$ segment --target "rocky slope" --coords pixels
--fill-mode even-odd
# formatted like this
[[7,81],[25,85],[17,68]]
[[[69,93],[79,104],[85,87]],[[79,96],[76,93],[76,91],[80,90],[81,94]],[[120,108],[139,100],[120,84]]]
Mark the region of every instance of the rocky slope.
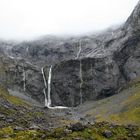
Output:
[[[14,129],[18,128],[16,129],[22,130],[20,128],[25,129],[38,129],[47,130],[47,129],[59,127],[67,124],[76,122],[80,120],[80,117],[82,117],[82,115],[75,115],[76,111],[75,113],[74,110],[70,109],[64,109],[60,111],[59,109],[51,110],[47,109],[43,107],[39,107],[35,106],[34,105],[32,102],[25,100],[20,99],[9,94],[9,93],[4,87],[0,86],[0,128],[7,127],[9,126],[13,128]],[[1,139],[1,135],[0,133],[0,137]]]
[[77,108],[77,111],[82,114],[84,114],[86,118],[87,118],[91,121],[95,120],[98,121],[107,121],[119,124],[131,124],[140,125],[140,101],[140,78],[139,78],[131,82],[119,93],[110,97],[97,101],[91,102],[93,101],[88,101],[84,103],[84,104]]

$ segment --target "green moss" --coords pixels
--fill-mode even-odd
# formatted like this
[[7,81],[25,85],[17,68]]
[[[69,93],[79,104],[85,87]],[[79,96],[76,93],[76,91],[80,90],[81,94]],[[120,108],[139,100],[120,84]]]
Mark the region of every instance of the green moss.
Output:
[[18,106],[30,106],[22,100],[18,98],[11,95],[9,95],[8,91],[1,87],[0,88],[0,98],[2,98],[11,104]]
[[136,107],[138,108],[131,109],[125,112],[118,114],[111,115],[109,118],[110,118],[110,120],[119,124],[133,124],[140,125],[140,107]]
[[[92,118],[93,116],[96,120],[97,121],[107,121],[120,124],[132,124],[139,125],[140,127],[140,78],[137,78],[131,82],[118,94],[111,97],[107,99],[99,100],[101,101],[96,101],[95,107],[92,107],[95,109],[91,109],[87,111],[87,117]],[[115,101],[118,104],[114,104]]]
[[14,114],[15,112],[15,110],[11,109],[6,109],[5,107],[1,106],[0,107],[0,112],[6,115]]
[[2,128],[0,131],[0,137],[6,137],[4,136],[9,137],[13,134],[13,129],[9,126],[9,127]]
[[138,92],[134,92],[132,96],[131,96],[123,102],[124,108],[121,110],[123,110],[122,112],[118,114],[114,114],[109,117],[111,120],[121,124],[126,124],[131,123],[135,124],[140,125],[140,91],[136,91]]
[[[116,125],[114,126],[106,122],[102,122],[98,123],[95,123],[94,125],[86,127],[84,130],[80,131],[74,131],[66,133],[66,128],[58,128],[51,130],[46,131],[44,130],[31,130],[15,131],[10,127],[8,127],[0,129],[0,140],[4,139],[4,138],[6,134],[8,139],[21,140],[43,140],[41,139],[48,140],[71,140],[77,138],[78,138],[81,140],[113,140],[122,139],[127,138],[125,139],[132,138],[136,140],[139,140],[140,136],[139,134],[140,130],[136,127],[132,126],[135,128],[131,129],[127,128],[121,125]],[[112,135],[111,137],[107,138],[103,135],[103,132],[106,130],[111,131]]]

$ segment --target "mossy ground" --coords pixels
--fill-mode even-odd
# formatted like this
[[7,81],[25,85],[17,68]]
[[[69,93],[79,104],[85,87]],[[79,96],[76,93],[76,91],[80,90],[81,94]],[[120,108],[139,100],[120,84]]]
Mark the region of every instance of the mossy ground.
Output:
[[1,98],[10,103],[11,104],[18,106],[26,106],[26,107],[30,105],[26,103],[22,100],[16,97],[9,95],[10,94],[6,91],[8,90],[6,90],[2,87],[0,87],[0,98]]
[[127,87],[126,91],[131,92],[130,96],[127,97],[124,101],[120,103],[122,107],[120,112],[115,114],[110,114],[112,115],[108,116],[108,119],[106,119],[116,123],[123,124],[135,124],[140,126],[140,80],[139,78],[134,81],[128,84]]
[[45,113],[42,111],[34,108],[27,103],[20,99],[9,94],[7,90],[4,89],[6,88],[0,87],[0,115],[3,115],[3,118],[0,118],[0,127],[6,126],[10,126],[9,125],[14,127],[15,126],[29,127],[30,123],[35,121],[39,119],[37,118],[41,119],[45,117]]
[[124,106],[123,110],[124,109],[121,113],[112,115],[109,117],[111,120],[115,122],[128,124],[128,123],[132,124],[136,124],[140,126],[140,91],[137,91],[124,102],[123,101]]
[[[133,126],[128,127],[119,125],[113,125],[106,122],[99,122],[101,123],[96,123],[93,125],[87,126],[81,131],[66,131],[66,128],[58,128],[51,130],[25,130],[19,131],[15,130],[11,127],[7,127],[0,129],[0,140],[78,140],[76,139],[81,140],[139,140],[140,138],[140,132],[137,127]],[[111,132],[112,134],[111,136],[107,138],[108,137],[104,136],[104,133],[106,130]]]

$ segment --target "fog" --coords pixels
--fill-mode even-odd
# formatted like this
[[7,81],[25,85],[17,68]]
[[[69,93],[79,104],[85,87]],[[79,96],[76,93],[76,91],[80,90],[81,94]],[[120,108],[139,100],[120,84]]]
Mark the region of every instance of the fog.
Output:
[[51,34],[56,35],[76,35],[103,30],[111,26],[118,25],[126,21],[126,20],[133,10],[139,0],[0,0],[0,38],[7,39],[29,39],[43,35]]

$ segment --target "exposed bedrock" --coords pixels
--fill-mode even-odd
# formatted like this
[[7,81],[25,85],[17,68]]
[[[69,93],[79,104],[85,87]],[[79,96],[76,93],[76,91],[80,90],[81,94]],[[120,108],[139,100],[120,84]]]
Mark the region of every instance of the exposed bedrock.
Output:
[[[121,86],[119,85],[125,82],[119,70],[119,68],[115,62],[109,58],[87,58],[81,60],[81,68],[80,65],[80,59],[74,60],[65,61],[55,65],[52,69],[52,73],[51,92],[52,104],[55,105],[72,106],[76,106],[80,104],[81,97],[80,92],[80,88],[81,88],[82,99],[83,101],[84,102],[88,100],[95,100],[110,96],[116,93],[117,93],[117,89]],[[80,71],[80,67],[81,69],[82,76],[82,80],[81,82]],[[82,81],[82,85],[80,86],[80,85]]]

